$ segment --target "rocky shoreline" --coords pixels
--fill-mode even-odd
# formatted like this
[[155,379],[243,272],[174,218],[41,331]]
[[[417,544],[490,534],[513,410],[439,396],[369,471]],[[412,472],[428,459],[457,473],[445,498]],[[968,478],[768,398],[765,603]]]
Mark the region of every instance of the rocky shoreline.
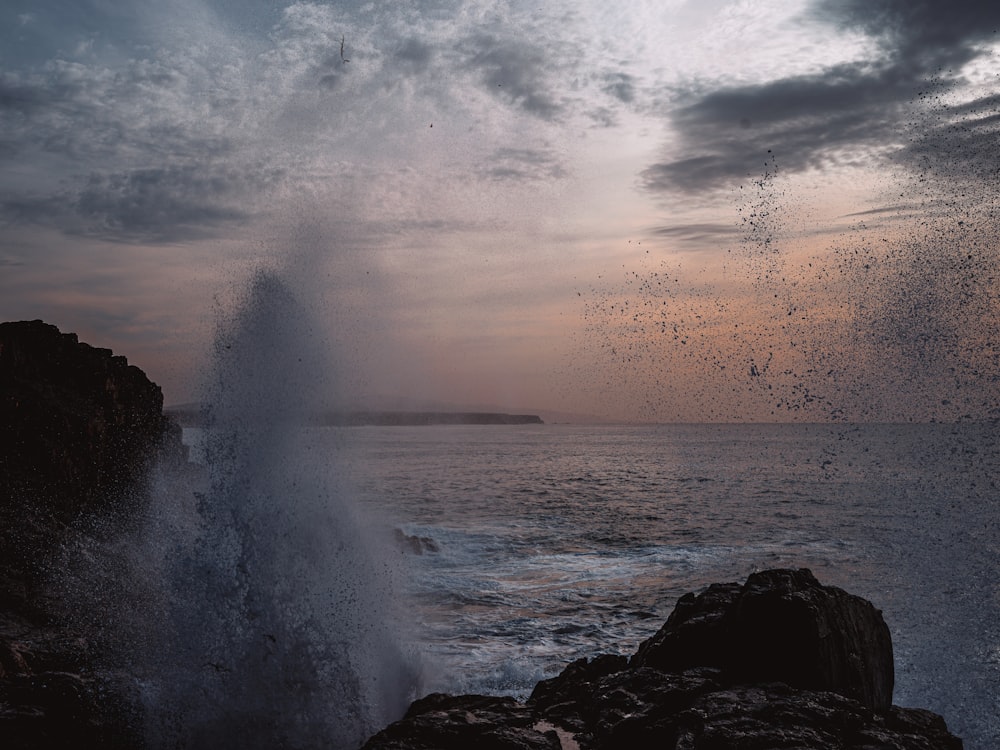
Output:
[[[413,702],[405,716],[367,740],[365,750],[406,750],[471,747],[486,750],[653,748],[894,748],[950,750],[963,747],[936,713],[892,706],[893,668],[891,638],[880,613],[868,601],[818,582],[807,569],[756,572],[744,583],[715,584],[703,592],[682,597],[664,626],[630,657],[603,655],[570,663],[559,676],[540,682],[526,702],[507,697],[430,695]],[[70,598],[52,582],[74,572],[74,549],[104,555],[113,566],[113,548],[105,544],[137,517],[145,500],[144,482],[152,460],[185,462],[179,427],[163,415],[161,390],[123,357],[88,346],[40,321],[0,324],[0,724],[0,741],[5,748],[142,748],[142,711],[126,666],[110,662],[99,632],[116,617],[106,602]],[[398,533],[400,545],[419,553],[433,541]]]
[[714,584],[702,593],[684,595],[663,627],[630,657],[603,655],[570,663],[559,676],[538,683],[526,703],[503,697],[430,695],[413,703],[404,718],[370,738],[363,750],[430,750],[434,748],[486,747],[496,750],[603,750],[641,748],[767,750],[773,748],[874,748],[948,750],[962,748],[962,741],[949,733],[942,718],[928,711],[892,706],[893,666],[890,634],[880,612],[866,600],[818,582],[809,570],[775,569],[752,574],[745,583]]
[[[4,748],[132,748],[141,746],[139,708],[124,675],[110,666],[99,631],[117,616],[114,608],[94,598],[94,592],[73,594],[73,579],[90,559],[136,520],[143,506],[147,473],[155,458],[183,462],[186,458],[178,427],[163,416],[161,389],[122,356],[79,342],[76,336],[39,321],[0,323],[0,674],[0,742]],[[109,551],[97,565],[117,563]],[[94,628],[88,621],[107,619]]]

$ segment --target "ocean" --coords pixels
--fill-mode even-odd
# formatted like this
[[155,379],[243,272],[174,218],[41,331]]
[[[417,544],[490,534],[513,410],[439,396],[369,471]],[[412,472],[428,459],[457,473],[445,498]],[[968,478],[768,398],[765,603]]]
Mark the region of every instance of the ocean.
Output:
[[[365,538],[395,538],[395,544],[375,546],[392,573],[396,636],[419,670],[418,692],[470,692],[526,696],[537,680],[554,675],[573,659],[604,653],[630,654],[665,621],[680,594],[723,581],[742,581],[751,571],[774,567],[810,567],[819,580],[868,598],[882,611],[892,633],[896,668],[895,703],[938,711],[971,750],[1000,747],[1000,454],[996,424],[565,425],[308,428],[297,432],[290,449],[311,458],[298,466],[295,487],[316,487],[308,473],[335,473],[337,490],[358,513]],[[194,461],[204,461],[204,431],[185,430]]]

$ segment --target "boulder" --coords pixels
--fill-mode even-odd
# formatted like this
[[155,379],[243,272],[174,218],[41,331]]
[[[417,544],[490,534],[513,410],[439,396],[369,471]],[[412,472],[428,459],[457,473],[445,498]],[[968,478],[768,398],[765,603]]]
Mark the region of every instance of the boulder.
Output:
[[527,702],[479,696],[433,696],[414,703],[404,718],[369,739],[364,750],[402,750],[484,745],[499,750],[541,747],[555,739],[563,750],[740,748],[745,750],[881,748],[899,750],[959,750],[963,742],[949,733],[942,718],[928,711],[891,706],[892,656],[890,635],[879,612],[867,601],[836,588],[821,585],[808,570],[769,570],[751,575],[745,583],[715,584],[700,594],[685,594],[661,630],[642,644],[630,659],[612,654],[574,661],[558,676],[538,683]]
[[752,574],[741,587],[734,584],[714,585],[698,596],[689,594],[682,598],[662,629],[641,645],[632,662],[634,667],[647,666],[673,671],[692,666],[709,666],[721,668],[731,680],[745,682],[780,681],[794,687],[837,692],[878,711],[891,706],[894,678],[891,636],[881,614],[870,602],[835,587],[821,585],[807,569],[794,570],[771,570]]

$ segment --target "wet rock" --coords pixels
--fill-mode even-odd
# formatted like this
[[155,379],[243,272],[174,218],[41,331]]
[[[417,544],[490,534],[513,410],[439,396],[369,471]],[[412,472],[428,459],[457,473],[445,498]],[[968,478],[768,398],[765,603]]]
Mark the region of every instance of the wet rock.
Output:
[[144,474],[153,455],[165,446],[175,453],[182,452],[178,427],[164,417],[162,390],[122,356],[79,342],[75,333],[61,333],[56,327],[37,320],[0,323],[0,421],[5,427],[0,433],[0,505],[9,511],[30,502],[43,501],[48,512],[63,520],[71,520],[77,513],[119,504]]
[[560,742],[554,729],[539,727],[532,711],[512,698],[469,695],[454,697],[441,694],[432,694],[413,703],[404,719],[391,725],[370,740],[362,749],[399,750],[465,750],[470,747],[482,750],[561,750]]
[[156,456],[176,461],[187,460],[178,426],[162,414],[162,390],[122,356],[79,342],[77,336],[37,320],[0,323],[0,459],[0,606],[17,610],[42,609],[43,585],[54,551],[83,535],[106,531],[113,534],[140,509],[147,470]]
[[958,750],[963,742],[949,733],[942,718],[930,712],[891,706],[892,668],[891,640],[880,614],[870,603],[839,589],[820,585],[808,570],[770,570],[750,576],[746,583],[715,584],[700,595],[685,594],[661,631],[642,644],[632,659],[607,654],[573,662],[557,677],[539,682],[526,704],[505,698],[431,696],[412,705],[406,716],[369,740],[365,750],[476,746],[487,736],[489,748],[523,748],[524,738],[553,737],[562,749],[611,750],[626,748],[767,750],[783,746],[802,749],[861,748]]
[[140,736],[132,728],[136,723],[129,713],[131,709],[108,691],[99,678],[68,672],[47,672],[39,675],[16,675],[0,681],[0,723],[4,738],[4,747],[13,750],[48,750],[61,747],[132,748],[141,746]]
[[439,547],[436,541],[432,537],[414,535],[410,535],[397,528],[394,531],[394,538],[398,547],[402,552],[421,555],[426,552],[433,553],[439,551]]
[[[162,390],[139,369],[108,350],[91,347],[41,321],[0,323],[0,718],[0,740],[4,748],[94,747],[131,748],[139,746],[134,708],[126,696],[125,676],[98,669],[98,637],[80,627],[79,613],[53,581],[73,580],[81,555],[94,551],[93,538],[112,539],[139,514],[148,467],[156,457],[180,462],[186,459],[178,427],[162,415]],[[88,601],[103,621],[107,602]],[[107,621],[114,621],[115,612],[108,608]]]
[[894,680],[891,635],[879,611],[869,602],[835,587],[821,585],[807,569],[793,570],[773,570],[752,574],[742,587],[734,584],[716,585],[698,596],[685,595],[659,632],[641,645],[632,662],[636,666],[649,666],[672,671],[698,665],[718,667],[728,673],[731,679],[745,682],[780,681],[795,687],[832,691],[858,700],[870,708],[880,710],[890,707]]

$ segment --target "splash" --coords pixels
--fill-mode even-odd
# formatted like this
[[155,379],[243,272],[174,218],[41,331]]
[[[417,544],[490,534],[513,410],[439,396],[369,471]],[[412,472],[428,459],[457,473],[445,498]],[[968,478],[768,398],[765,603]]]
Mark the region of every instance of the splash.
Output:
[[994,333],[1000,313],[996,284],[1000,267],[1000,216],[996,146],[1000,100],[995,94],[971,101],[950,101],[932,92],[912,103],[913,120],[885,172],[886,189],[848,232],[821,245],[822,226],[792,232],[790,210],[798,200],[787,192],[775,153],[768,152],[761,174],[740,188],[738,243],[726,249],[727,267],[710,278],[666,264],[626,271],[624,281],[613,288],[591,289],[583,311],[590,346],[601,350],[596,362],[607,375],[597,388],[612,395],[629,390],[639,396],[626,406],[638,418],[653,421],[967,421],[1000,418],[1000,353]]
[[[330,369],[309,316],[277,272],[257,271],[234,316],[224,323],[216,341],[214,382],[209,388],[204,474],[161,485],[144,541],[147,579],[162,582],[149,612],[141,656],[147,740],[152,747],[357,747],[371,733],[400,715],[412,698],[418,676],[413,661],[399,644],[389,555],[339,483],[329,455],[317,456],[310,449],[310,419],[330,396]],[[186,492],[192,480],[202,484],[197,493]]]

